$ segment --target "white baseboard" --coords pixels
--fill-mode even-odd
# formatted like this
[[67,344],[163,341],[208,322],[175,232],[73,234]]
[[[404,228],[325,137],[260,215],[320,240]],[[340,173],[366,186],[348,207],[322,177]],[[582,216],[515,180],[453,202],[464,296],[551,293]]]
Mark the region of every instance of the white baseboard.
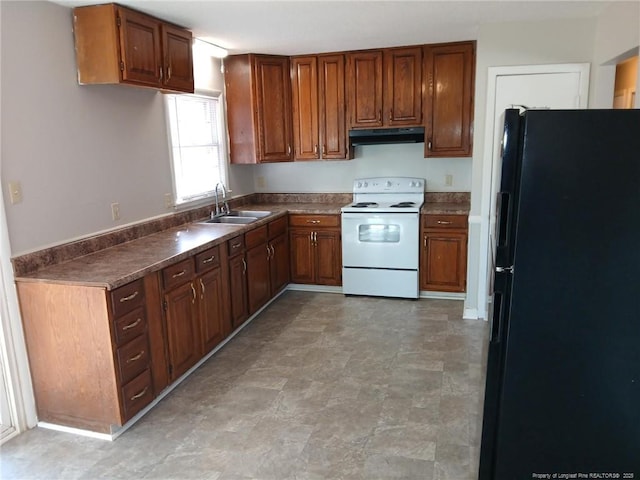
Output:
[[475,308],[465,308],[463,312],[463,319],[468,320],[481,320],[481,319],[478,315],[478,310]]
[[436,299],[455,300],[460,300],[464,301],[466,298],[466,294],[463,292],[448,292],[426,291],[420,291],[420,298]]
[[322,293],[333,293],[342,294],[343,292],[341,286],[312,285],[308,284],[296,284],[292,283],[287,286],[286,290],[301,291],[317,292]]

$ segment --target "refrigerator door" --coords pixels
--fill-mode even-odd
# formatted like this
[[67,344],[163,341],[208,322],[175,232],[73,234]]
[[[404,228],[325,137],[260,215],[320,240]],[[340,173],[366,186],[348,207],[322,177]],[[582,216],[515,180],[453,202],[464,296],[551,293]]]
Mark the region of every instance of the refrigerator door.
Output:
[[560,478],[640,478],[640,322],[637,310],[640,284],[640,110],[573,110],[569,111],[530,111],[525,113],[521,171],[515,234],[514,262],[508,318],[502,325],[505,345],[498,398],[491,474],[483,478],[511,480],[552,477]]

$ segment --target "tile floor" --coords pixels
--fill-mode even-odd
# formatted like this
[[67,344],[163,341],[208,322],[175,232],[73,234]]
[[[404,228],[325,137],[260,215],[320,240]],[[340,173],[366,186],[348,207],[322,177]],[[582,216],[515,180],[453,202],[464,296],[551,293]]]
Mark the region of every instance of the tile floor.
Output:
[[290,291],[280,297],[238,335],[114,443],[36,428],[8,441],[0,450],[0,477],[4,479],[274,479],[349,479],[476,480],[488,327],[486,322],[462,320],[462,301],[385,299]]

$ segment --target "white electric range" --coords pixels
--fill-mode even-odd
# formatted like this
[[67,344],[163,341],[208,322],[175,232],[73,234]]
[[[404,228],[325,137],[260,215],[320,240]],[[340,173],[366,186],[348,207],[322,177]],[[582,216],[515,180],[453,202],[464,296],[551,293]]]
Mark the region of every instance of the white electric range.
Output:
[[419,212],[424,200],[426,182],[424,178],[404,177],[374,177],[354,180],[353,195],[353,203],[342,207],[342,237],[343,293],[349,295],[366,295],[409,298],[419,298],[418,277],[419,251]]

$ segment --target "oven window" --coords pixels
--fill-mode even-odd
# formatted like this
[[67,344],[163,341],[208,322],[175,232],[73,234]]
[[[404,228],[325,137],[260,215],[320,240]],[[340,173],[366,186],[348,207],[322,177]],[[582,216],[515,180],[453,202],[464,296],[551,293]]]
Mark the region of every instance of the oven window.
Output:
[[365,225],[359,225],[358,230],[358,238],[360,242],[377,243],[398,243],[400,240],[400,225],[378,224],[367,224]]

